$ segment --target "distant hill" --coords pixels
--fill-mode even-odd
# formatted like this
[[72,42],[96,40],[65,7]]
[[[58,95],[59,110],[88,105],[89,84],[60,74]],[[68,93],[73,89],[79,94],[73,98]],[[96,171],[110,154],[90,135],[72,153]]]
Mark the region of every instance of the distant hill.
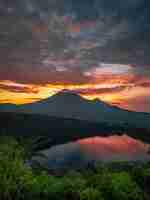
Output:
[[88,100],[74,93],[65,90],[58,93],[46,99],[33,103],[22,105],[16,106],[18,105],[8,104],[0,104],[0,111],[3,112],[12,112],[23,113],[34,114],[47,115],[52,117],[65,118],[77,119],[79,120],[92,122],[97,123],[103,123],[119,125],[124,125],[126,124],[131,126],[135,128],[145,128],[150,129],[150,115],[149,113],[135,112],[124,110],[114,106],[112,106],[104,102],[97,99],[93,100]]
[[51,117],[46,115],[32,114],[27,114],[10,112],[0,112],[0,135],[7,135],[14,136],[18,138],[24,138],[31,139],[35,140],[35,147],[33,148],[43,149],[54,145],[68,143],[66,142],[74,141],[79,139],[97,136],[102,136],[121,135],[125,134],[129,136],[134,138],[139,139],[145,142],[150,143],[150,131],[146,129],[135,128],[127,124],[122,124],[98,123],[81,120],[65,118]]

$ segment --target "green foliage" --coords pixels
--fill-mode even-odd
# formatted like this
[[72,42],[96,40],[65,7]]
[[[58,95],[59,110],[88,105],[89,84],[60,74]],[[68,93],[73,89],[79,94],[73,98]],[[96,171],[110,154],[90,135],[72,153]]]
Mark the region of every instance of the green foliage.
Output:
[[23,160],[24,156],[24,151],[14,139],[5,137],[6,138],[1,138],[0,151],[0,199],[12,199],[14,195],[17,199],[17,197],[20,197],[22,188],[22,179],[30,174],[32,174],[32,171],[28,168],[25,165]]
[[70,199],[74,200],[79,199],[79,193],[83,190],[85,189],[86,185],[86,181],[82,176],[80,173],[75,172],[71,172],[66,175],[62,177],[57,179],[57,181],[53,184],[51,186],[51,194],[53,194],[53,199]]
[[26,199],[32,200],[33,199],[39,199],[44,198],[42,199],[47,199],[51,193],[51,185],[55,183],[56,182],[55,180],[56,178],[52,176],[48,176],[46,173],[42,173],[39,175],[34,175],[30,177],[25,177],[24,181],[23,179],[24,192],[25,196],[23,197]]
[[92,188],[87,188],[81,192],[80,195],[80,200],[104,200],[104,198],[103,198],[101,193],[98,189]]
[[108,200],[112,198],[112,190],[111,179],[111,175],[107,170],[100,173],[101,174],[96,174],[93,176],[93,180],[91,182],[92,185],[97,188],[101,191],[105,199],[109,199]]
[[13,138],[3,137],[0,142],[0,200],[30,200],[34,199],[41,200],[50,200],[48,199],[57,200],[115,200],[145,200],[149,199],[150,171],[150,167],[136,167],[132,168],[131,172],[122,169],[122,162],[119,166],[119,170],[114,169],[114,164],[102,164],[98,166],[95,170],[86,169],[79,172],[71,170],[62,176],[60,177],[54,176],[47,173],[46,171],[38,170],[38,172],[33,169],[25,162],[26,154],[24,150],[20,144]]
[[150,168],[146,168],[148,169],[143,169],[143,182],[142,187],[145,191],[149,193],[150,189],[149,191],[150,181]]
[[143,176],[145,177],[149,177],[150,179],[150,168],[146,168],[148,169],[143,170]]
[[112,199],[117,200],[121,200],[119,199],[126,200],[142,200],[144,199],[142,191],[138,186],[132,179],[130,175],[126,172],[120,172],[118,173],[114,173],[111,175],[111,179],[112,195]]
[[131,175],[132,177],[139,186],[143,186],[144,178],[144,171],[142,167],[134,167],[131,171]]

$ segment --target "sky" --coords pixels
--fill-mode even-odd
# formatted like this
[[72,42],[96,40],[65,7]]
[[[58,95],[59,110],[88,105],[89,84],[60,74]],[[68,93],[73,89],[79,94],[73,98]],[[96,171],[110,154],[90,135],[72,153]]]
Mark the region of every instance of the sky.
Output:
[[150,112],[150,59],[149,55],[150,49],[150,3],[146,0],[86,0],[63,0],[60,5],[56,0],[37,1],[35,0],[24,0],[20,1],[0,0],[0,97],[0,103],[12,103],[19,104],[37,101],[48,97],[63,89],[67,89],[79,94],[84,97],[89,99],[93,99],[97,98],[119,107],[131,110],[145,112]]

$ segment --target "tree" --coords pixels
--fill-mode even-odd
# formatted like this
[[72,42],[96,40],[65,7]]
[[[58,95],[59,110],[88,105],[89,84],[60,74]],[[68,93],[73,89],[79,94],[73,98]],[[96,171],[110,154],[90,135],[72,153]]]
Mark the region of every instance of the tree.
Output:
[[5,138],[1,138],[0,149],[0,199],[5,200],[18,199],[22,197],[22,191],[24,183],[24,177],[31,177],[32,175],[32,171],[25,165],[24,160],[24,151],[23,149],[18,143],[15,139],[7,137],[3,137]]
[[80,195],[80,200],[104,200],[104,198],[102,196],[101,192],[96,189],[92,188],[87,188],[81,192]]
[[142,200],[144,199],[144,195],[142,191],[134,180],[132,180],[131,176],[126,172],[120,172],[116,173],[112,173],[111,180],[112,200]]

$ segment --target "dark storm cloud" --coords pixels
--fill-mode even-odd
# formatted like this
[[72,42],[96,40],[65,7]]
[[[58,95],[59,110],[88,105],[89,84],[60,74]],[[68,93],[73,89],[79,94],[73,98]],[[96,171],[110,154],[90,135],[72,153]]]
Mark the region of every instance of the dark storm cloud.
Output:
[[62,1],[56,0],[12,0],[1,0],[0,3],[0,10],[7,13],[11,12],[11,11],[18,14],[35,15],[47,15],[49,11],[55,10],[62,14],[64,13],[62,12],[67,13],[67,14],[71,12],[76,14],[79,18],[91,18],[100,16],[111,15],[120,17],[121,16],[136,17],[140,15],[141,17],[145,17],[149,16],[150,1],[146,0],[125,0],[127,1],[121,0],[68,0],[60,0]]
[[42,66],[30,66],[21,65],[17,66],[11,66],[13,67],[7,66],[6,65],[4,69],[1,65],[0,72],[1,70],[0,76],[0,80],[11,80],[20,83],[40,84],[44,84],[49,83],[54,84],[58,84],[60,83],[65,85],[70,84],[80,84],[89,82],[89,77],[84,76],[82,72],[79,70],[74,69],[65,71],[58,71],[50,67],[46,68]]
[[[84,81],[86,79],[81,73],[95,66],[100,62],[113,63],[130,63],[140,67],[133,72],[143,73],[145,70],[142,66],[150,63],[149,51],[150,49],[150,40],[149,36],[150,30],[150,2],[143,0],[93,0],[61,0],[48,0],[0,0],[0,10],[1,14],[5,14],[5,18],[6,22],[2,23],[6,26],[0,26],[0,51],[1,55],[0,60],[0,79],[17,79],[22,82],[29,80],[35,82],[45,82],[51,79],[51,74],[56,76],[57,81],[62,80],[61,75],[60,71],[66,68],[66,79],[74,70],[73,69],[79,70],[79,78],[76,75],[77,80],[82,76]],[[76,59],[75,64],[69,63],[59,64],[63,59],[56,55],[57,62],[54,66],[49,62],[46,68],[43,64],[45,60],[49,59],[49,56],[47,44],[48,36],[43,35],[37,36],[32,26],[28,21],[26,24],[24,19],[19,23],[17,23],[18,17],[13,21],[7,19],[6,15],[29,16],[39,22],[39,18],[46,22],[52,11],[56,11],[60,15],[74,14],[78,20],[97,19],[98,23],[95,30],[93,38],[97,46],[89,49],[81,48],[79,42],[77,41],[78,46],[73,45],[68,54],[66,59]],[[82,39],[88,38],[87,33],[83,33]],[[15,26],[17,31],[14,31],[14,24]],[[78,57],[80,57],[78,62]],[[70,67],[72,71],[70,72]]]

